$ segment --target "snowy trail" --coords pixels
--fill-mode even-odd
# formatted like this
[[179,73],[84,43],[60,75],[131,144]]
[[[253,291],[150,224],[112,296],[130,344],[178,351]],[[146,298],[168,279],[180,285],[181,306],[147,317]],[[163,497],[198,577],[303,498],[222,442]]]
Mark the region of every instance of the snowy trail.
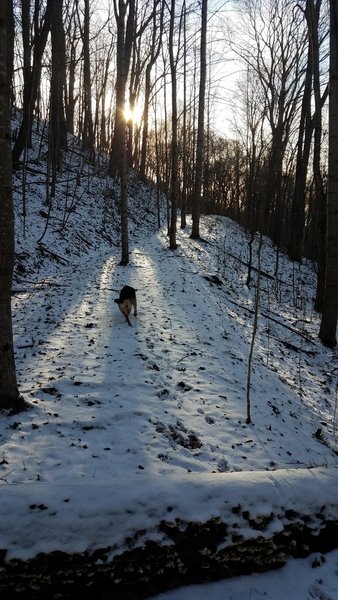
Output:
[[[245,389],[247,372],[248,336],[251,329],[251,320],[227,302],[226,290],[206,282],[205,276],[218,271],[212,246],[190,240],[187,233],[179,232],[179,247],[174,253],[168,250],[166,237],[161,232],[139,238],[132,249],[129,266],[118,266],[118,258],[110,252],[90,254],[77,268],[66,268],[54,280],[60,287],[41,287],[30,302],[23,295],[16,298],[15,325],[18,346],[24,346],[34,339],[34,349],[18,348],[17,365],[21,390],[37,409],[20,418],[19,424],[12,428],[3,447],[4,457],[10,456],[9,481],[61,481],[65,476],[65,454],[67,478],[116,478],[124,474],[144,472],[149,475],[195,472],[205,473],[269,469],[322,464],[324,453],[313,444],[309,446],[314,426],[307,412],[300,420],[301,404],[296,396],[291,404],[285,385],[278,375],[262,367],[254,370],[252,396],[254,426],[247,426]],[[128,327],[113,301],[119,289],[128,283],[138,290],[139,316],[131,317],[133,327]],[[295,438],[292,453],[284,442],[279,426],[280,420],[287,423]],[[30,456],[26,456],[19,445],[20,436],[30,443]],[[334,459],[327,450],[327,463]]]

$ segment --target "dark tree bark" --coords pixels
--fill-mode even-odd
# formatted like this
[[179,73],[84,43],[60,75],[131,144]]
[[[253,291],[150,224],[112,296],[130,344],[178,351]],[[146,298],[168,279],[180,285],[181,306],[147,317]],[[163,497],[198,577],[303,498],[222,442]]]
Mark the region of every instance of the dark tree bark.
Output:
[[114,129],[109,168],[109,175],[116,176],[121,168],[121,161],[125,153],[124,147],[126,143],[126,123],[125,110],[126,88],[131,56],[132,46],[135,35],[135,0],[118,0],[114,0],[114,8],[117,27],[117,53],[116,76],[116,100]]
[[[33,114],[40,83],[42,63],[42,58],[51,24],[51,5],[50,0],[47,4],[45,15],[40,30],[36,26],[35,33],[35,38],[33,52],[33,63],[30,74],[30,78],[26,73],[27,80],[25,82],[24,97],[24,102],[22,112],[22,120],[18,136],[13,147],[12,156],[13,168],[18,168],[22,153],[28,143],[30,138],[33,118]],[[37,23],[37,15],[35,15],[35,23]]]
[[11,292],[14,264],[14,218],[12,196],[12,172],[11,149],[10,120],[10,90],[11,86],[10,73],[8,66],[8,41],[7,34],[11,10],[9,0],[1,0],[0,5],[0,195],[1,199],[0,206],[0,340],[0,409],[8,409],[19,410],[24,408],[24,402],[18,391],[15,366],[11,310]]
[[320,54],[319,29],[321,0],[316,1],[312,0],[310,1],[312,29],[313,33],[311,38],[313,53],[314,78],[313,79],[315,112],[313,118],[314,132],[313,165],[314,188],[317,207],[316,213],[317,213],[316,249],[318,269],[315,309],[320,312],[322,311],[324,294],[325,275],[326,265],[325,239],[326,229],[326,190],[323,182],[322,167],[322,108],[327,98],[328,92],[328,87],[327,85],[322,96],[321,95],[320,66]]
[[113,38],[107,52],[106,57],[103,73],[103,79],[101,89],[101,120],[100,124],[99,145],[102,152],[107,152],[107,142],[106,117],[106,111],[105,107],[106,101],[106,94],[108,79],[110,64],[112,55],[113,43]]
[[29,89],[31,73],[31,65],[30,34],[30,0],[22,0],[21,4],[22,6],[21,10],[22,24],[22,33],[23,55],[23,77],[24,87],[23,92],[24,96],[23,101],[24,105],[26,105],[28,100],[27,96],[29,93]]
[[171,201],[171,212],[169,232],[169,246],[171,250],[175,250],[177,247],[176,237],[177,233],[177,217],[178,195],[178,136],[177,113],[177,73],[176,60],[174,54],[174,35],[175,13],[175,0],[171,0],[170,17],[169,44],[171,83],[172,115],[171,119],[172,129],[171,152],[171,191],[170,195]]
[[52,52],[52,72],[51,81],[50,104],[49,141],[49,152],[52,170],[52,180],[55,181],[55,175],[56,171],[61,169],[62,163],[62,151],[66,146],[66,125],[64,108],[65,88],[65,41],[63,23],[63,0],[56,2],[53,0],[48,0],[51,7],[51,30]]
[[120,182],[120,200],[121,222],[121,259],[120,263],[123,267],[129,263],[128,217],[128,196],[127,175],[128,171],[127,162],[127,154],[126,145],[124,144],[121,149],[121,160],[119,168]]
[[323,308],[319,337],[326,346],[334,347],[337,341],[336,336],[338,304],[338,182],[338,3],[334,0],[330,0],[330,69],[329,92],[329,168],[326,227],[327,225],[326,248],[326,265],[325,286]]
[[140,128],[134,117],[134,113],[138,96],[140,91],[141,79],[144,67],[144,61],[141,60],[141,49],[142,43],[140,38],[136,44],[136,36],[132,51],[132,58],[130,70],[129,87],[129,95],[128,102],[131,115],[127,122],[127,165],[128,167],[137,169],[138,163]]
[[141,179],[146,180],[146,164],[147,148],[149,128],[149,110],[151,90],[151,72],[155,64],[160,52],[162,42],[163,26],[164,2],[162,2],[159,17],[159,24],[157,21],[157,7],[159,3],[159,0],[154,0],[152,39],[149,61],[146,67],[145,82],[143,121],[140,168],[139,170]]
[[82,37],[83,45],[83,79],[84,87],[83,94],[84,100],[83,104],[84,114],[84,121],[82,135],[82,147],[92,152],[94,151],[94,132],[93,128],[92,105],[91,99],[92,95],[91,84],[90,55],[89,41],[90,33],[90,9],[89,0],[85,0],[84,5],[84,21]]
[[13,79],[14,65],[14,53],[15,31],[14,13],[13,6],[13,0],[9,0],[9,7],[8,25],[7,36],[7,46],[8,50],[7,57],[7,62],[8,76],[10,84],[10,105],[12,108],[15,104],[14,93]]
[[111,176],[119,175],[121,184],[120,195],[121,229],[122,242],[121,265],[126,265],[129,261],[128,224],[127,165],[126,138],[126,128],[125,105],[126,87],[131,56],[132,46],[135,35],[135,0],[119,0],[117,5],[117,0],[114,0],[114,8],[117,27],[117,62],[116,85],[116,103],[114,133],[111,151],[109,170]]
[[293,192],[290,225],[289,248],[289,255],[291,259],[300,262],[302,258],[303,254],[304,231],[305,225],[305,208],[306,186],[307,174],[313,129],[313,123],[311,117],[311,102],[313,71],[313,54],[311,42],[311,32],[309,14],[309,7],[312,0],[307,0],[305,12],[308,20],[308,47],[307,64],[298,134],[295,185]]
[[186,108],[187,104],[187,8],[185,0],[184,0],[182,8],[183,36],[183,106],[184,108],[183,112],[182,135],[182,167],[183,171],[182,178],[181,205],[181,229],[185,229],[186,225],[187,195],[187,167],[188,163],[187,156],[187,112]]
[[67,55],[66,62],[67,66],[66,75],[65,104],[66,127],[69,132],[73,134],[74,132],[74,115],[76,103],[78,99],[78,94],[75,94],[75,84],[76,70],[79,59],[77,56],[77,46],[79,42],[78,27],[79,18],[78,17],[78,0],[76,0],[71,2],[71,6],[68,4],[66,8],[67,14],[66,22],[67,22],[65,33],[66,43],[65,41]]
[[200,75],[199,94],[198,117],[197,145],[196,154],[196,159],[195,180],[193,197],[192,202],[192,226],[191,239],[198,239],[200,236],[199,227],[201,207],[201,198],[203,171],[204,145],[204,123],[205,101],[206,79],[206,46],[207,24],[207,0],[202,0],[201,31],[200,62]]

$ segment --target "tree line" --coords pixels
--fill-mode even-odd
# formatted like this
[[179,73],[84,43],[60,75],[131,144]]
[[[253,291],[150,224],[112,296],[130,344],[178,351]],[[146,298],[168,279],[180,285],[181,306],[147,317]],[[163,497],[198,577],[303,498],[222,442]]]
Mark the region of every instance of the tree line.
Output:
[[[153,182],[171,199],[168,220],[169,248],[176,249],[177,212],[180,208],[180,227],[186,227],[186,213],[192,213],[192,238],[199,238],[200,213],[215,213],[229,216],[243,225],[253,236],[257,231],[270,237],[276,246],[276,276],[280,251],[287,252],[293,261],[312,260],[317,267],[318,279],[315,308],[323,314],[319,336],[324,343],[334,347],[336,340],[338,284],[337,163],[338,147],[337,116],[337,4],[335,0],[245,0],[224,4],[205,0],[106,0],[100,4],[93,0],[1,0],[0,94],[1,124],[0,181],[2,201],[0,216],[1,238],[1,315],[1,347],[0,407],[18,397],[15,379],[10,312],[10,291],[14,257],[11,169],[23,169],[34,121],[41,120],[48,128],[48,170],[50,197],[55,193],[55,185],[70,134],[77,136],[88,161],[94,164],[102,154],[107,156],[108,174],[120,182],[121,242],[121,264],[128,264],[128,169],[133,169],[141,179]],[[215,73],[230,62],[240,73],[234,95],[222,91]],[[219,94],[231,105],[232,134],[220,134],[216,128],[223,115],[218,111],[214,117]],[[20,110],[20,124],[11,148],[9,131],[11,112]]]

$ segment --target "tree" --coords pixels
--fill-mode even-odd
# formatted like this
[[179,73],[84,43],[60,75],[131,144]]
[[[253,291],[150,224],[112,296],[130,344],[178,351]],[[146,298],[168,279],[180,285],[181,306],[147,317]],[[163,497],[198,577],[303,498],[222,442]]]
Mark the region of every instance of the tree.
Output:
[[0,287],[1,291],[0,298],[0,409],[22,410],[25,405],[23,398],[19,394],[16,377],[13,340],[11,309],[11,291],[14,263],[14,218],[12,196],[12,170],[10,124],[10,74],[7,57],[8,47],[7,31],[9,27],[10,7],[10,0],[1,0],[0,5],[0,195],[1,199],[0,206]]
[[119,175],[121,184],[120,193],[121,226],[122,246],[121,265],[127,265],[129,261],[128,220],[127,174],[128,174],[126,144],[126,128],[125,105],[126,88],[131,56],[132,46],[135,36],[135,0],[114,0],[114,8],[117,30],[116,102],[114,132],[109,167],[109,174],[113,176]]
[[116,91],[115,114],[114,132],[110,157],[109,172],[110,176],[115,176],[121,169],[121,162],[125,156],[126,132],[126,119],[125,112],[126,88],[131,57],[132,45],[135,38],[135,0],[114,0],[114,10],[117,28],[116,83]]
[[318,270],[315,309],[320,312],[322,311],[325,279],[325,270],[326,258],[325,243],[326,221],[326,195],[327,191],[323,180],[322,159],[322,109],[328,95],[328,85],[326,85],[323,94],[321,94],[320,61],[320,47],[319,30],[318,21],[326,19],[320,19],[320,14],[321,0],[317,0],[317,3],[311,0],[311,11],[312,21],[316,21],[318,27],[313,27],[312,44],[314,58],[313,62],[314,66],[314,114],[313,118],[314,130],[313,157],[313,169],[314,189],[316,201],[316,250]]
[[289,243],[289,255],[291,259],[300,262],[303,255],[303,249],[305,222],[305,206],[307,175],[310,154],[312,133],[313,133],[313,122],[311,118],[311,100],[313,69],[313,61],[314,55],[311,42],[312,36],[312,29],[311,25],[318,27],[318,23],[311,23],[310,18],[311,14],[310,10],[311,0],[307,0],[305,11],[308,23],[308,42],[307,63],[304,86],[298,134],[296,167],[294,189],[292,201]]
[[329,87],[329,168],[326,224],[327,228],[326,241],[326,267],[323,309],[319,337],[326,346],[334,347],[337,342],[336,336],[338,304],[338,5],[336,0],[330,0],[330,64]]
[[200,77],[199,94],[198,117],[197,143],[194,193],[192,207],[192,227],[191,238],[196,239],[200,238],[199,225],[201,205],[201,198],[203,167],[204,145],[204,123],[205,101],[206,79],[206,46],[207,24],[207,0],[202,0],[201,29],[200,64]]
[[72,135],[74,132],[74,116],[76,103],[78,99],[78,94],[75,93],[75,87],[76,71],[79,60],[77,49],[79,43],[80,37],[78,33],[79,25],[78,4],[78,0],[74,1],[68,0],[65,7],[65,16],[64,20],[65,26],[66,67],[65,111],[67,129]]
[[151,91],[151,72],[160,53],[163,33],[164,2],[160,2],[160,7],[159,14],[156,10],[160,0],[154,0],[153,21],[151,41],[148,63],[147,62],[145,77],[145,83],[143,121],[143,127],[141,153],[140,169],[139,170],[141,179],[146,180],[146,165],[147,147],[149,131],[149,111]]
[[187,194],[187,113],[186,109],[187,101],[187,12],[186,1],[184,0],[182,9],[183,31],[183,104],[184,108],[183,112],[182,135],[182,180],[181,203],[181,229],[186,228],[186,216]]
[[42,63],[42,59],[51,25],[51,4],[49,0],[47,5],[41,26],[38,28],[38,10],[39,4],[35,3],[34,25],[35,23],[33,51],[33,62],[32,67],[28,69],[29,58],[25,58],[25,63],[27,67],[25,71],[23,101],[22,115],[22,120],[19,132],[13,148],[12,155],[13,164],[14,168],[18,168],[21,155],[28,143],[30,138],[34,109],[38,93],[41,75]]
[[64,98],[66,73],[65,64],[65,40],[62,14],[63,8],[63,0],[56,2],[49,0],[49,4],[51,4],[51,31],[52,53],[52,69],[50,99],[50,117],[49,130],[50,132],[49,149],[51,160],[53,176],[53,188],[55,183],[55,172],[61,168],[62,158],[62,150],[66,145],[66,125],[64,107]]
[[177,104],[177,61],[174,54],[174,35],[175,13],[175,0],[171,0],[169,38],[169,52],[170,62],[171,84],[172,115],[171,119],[172,127],[171,154],[171,192],[170,196],[171,200],[171,215],[169,233],[169,246],[171,250],[175,250],[177,247],[176,237],[177,231],[177,216],[178,194],[178,128],[177,121],[178,117]]
[[263,199],[264,209],[263,220],[257,225],[261,230],[272,238],[278,247],[284,242],[281,235],[285,233],[282,226],[286,215],[284,187],[284,170],[290,138],[298,116],[299,99],[304,85],[304,74],[306,67],[306,54],[304,60],[304,50],[306,50],[307,36],[303,15],[299,14],[292,3],[281,0],[242,0],[241,4],[243,10],[236,26],[232,47],[239,57],[254,76],[257,86],[256,93],[261,102],[261,113],[264,117],[263,128],[264,139],[267,148],[265,160],[261,198]]
[[89,0],[85,0],[84,5],[84,22],[82,34],[83,48],[83,79],[84,97],[83,101],[84,117],[82,144],[83,148],[88,150],[93,154],[94,146],[94,136],[92,112],[92,103],[91,99],[92,97],[91,82],[90,59],[90,13]]
[[[313,137],[313,174],[315,205],[315,231],[308,238],[309,245],[315,246],[318,269],[317,295],[315,305],[316,310],[321,311],[322,307],[323,283],[325,271],[325,250],[324,246],[325,232],[325,210],[326,200],[321,167],[322,141],[322,107],[327,98],[328,86],[322,92],[321,71],[321,46],[327,37],[327,20],[321,12],[322,0],[307,0],[304,12],[307,25],[308,47],[306,73],[298,133],[296,169],[290,221],[290,233],[288,249],[290,258],[300,262],[304,253],[304,241],[306,229],[306,214],[309,210],[306,204],[307,200],[308,170],[312,139]],[[312,106],[314,110],[312,115]]]
[[11,95],[10,102],[12,107],[14,104],[13,80],[14,66],[14,56],[15,34],[15,27],[14,16],[13,1],[11,0],[9,3],[9,15],[8,19],[7,42],[7,54],[8,72],[8,76],[10,84],[10,91]]

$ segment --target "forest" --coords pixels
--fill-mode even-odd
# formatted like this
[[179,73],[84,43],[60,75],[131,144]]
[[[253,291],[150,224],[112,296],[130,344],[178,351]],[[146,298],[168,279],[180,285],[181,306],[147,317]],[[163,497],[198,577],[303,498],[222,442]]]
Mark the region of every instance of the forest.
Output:
[[[3,511],[0,532],[0,595],[4,600],[72,597],[75,588],[84,599],[99,598],[149,598],[172,588],[283,567],[289,560],[309,557],[324,572],[324,552],[337,575],[337,486],[338,138],[338,8],[336,0],[0,0],[0,483]],[[113,301],[124,284],[135,286],[140,309],[127,326]],[[328,575],[304,582],[304,598],[333,599],[338,583]],[[240,600],[255,597],[250,586]],[[113,578],[112,596],[105,591]]]

